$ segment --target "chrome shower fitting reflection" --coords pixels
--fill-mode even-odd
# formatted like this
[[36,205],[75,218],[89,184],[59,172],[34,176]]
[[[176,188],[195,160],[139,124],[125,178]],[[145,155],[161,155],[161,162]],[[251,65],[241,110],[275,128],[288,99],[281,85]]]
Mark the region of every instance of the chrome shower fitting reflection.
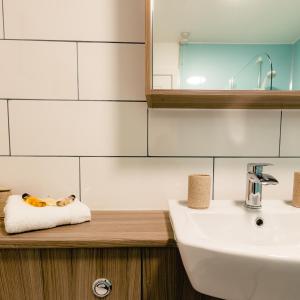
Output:
[[[244,89],[244,87],[240,88],[239,86],[239,82],[247,81],[247,86],[249,83],[251,80],[251,88],[248,87],[248,90],[252,88],[258,90],[267,90],[265,89],[272,90],[273,88],[273,80],[277,73],[273,68],[272,59],[268,53],[262,53],[256,55],[245,64],[242,69],[229,79],[229,89],[233,90],[234,89]],[[253,78],[253,74],[255,76],[256,72],[257,72],[257,79]],[[253,73],[253,67],[258,69]],[[246,73],[247,77],[242,79],[242,78]],[[266,74],[263,78],[263,70]],[[267,67],[264,67],[265,62],[267,65]],[[269,81],[271,83],[268,85]],[[252,80],[250,77],[251,74]]]

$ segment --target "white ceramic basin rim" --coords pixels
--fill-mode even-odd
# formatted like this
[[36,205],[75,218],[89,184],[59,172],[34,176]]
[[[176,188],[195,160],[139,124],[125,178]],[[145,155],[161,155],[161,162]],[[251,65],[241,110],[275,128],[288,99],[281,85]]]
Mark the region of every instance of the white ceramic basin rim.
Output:
[[[176,235],[176,239],[181,242],[195,247],[199,247],[213,251],[247,256],[251,256],[264,259],[276,259],[295,262],[296,261],[300,262],[300,209],[293,207],[289,201],[265,201],[263,209],[257,210],[246,209],[243,201],[231,201],[223,200],[221,201],[212,201],[210,209],[200,210],[192,209],[188,208],[185,201],[169,201],[171,218]],[[262,220],[263,224],[259,227],[257,223],[258,218]]]

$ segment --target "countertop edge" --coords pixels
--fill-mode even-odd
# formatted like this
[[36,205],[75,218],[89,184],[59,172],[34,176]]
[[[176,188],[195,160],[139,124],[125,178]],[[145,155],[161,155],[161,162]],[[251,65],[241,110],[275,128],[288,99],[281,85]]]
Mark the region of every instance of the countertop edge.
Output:
[[92,211],[92,221],[85,223],[74,225],[61,226],[45,230],[41,230],[17,234],[9,234],[5,233],[3,221],[0,221],[0,249],[18,249],[51,248],[69,248],[73,249],[80,248],[130,248],[176,247],[173,231],[169,218],[169,213],[166,211]]

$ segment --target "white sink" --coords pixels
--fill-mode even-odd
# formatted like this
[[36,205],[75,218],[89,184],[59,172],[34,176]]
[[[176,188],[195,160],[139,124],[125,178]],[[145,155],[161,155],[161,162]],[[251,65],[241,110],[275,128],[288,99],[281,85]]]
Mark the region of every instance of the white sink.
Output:
[[[192,285],[196,290],[205,294],[229,300],[300,300],[300,209],[293,207],[288,201],[264,200],[262,210],[252,210],[245,208],[243,201],[212,201],[210,209],[198,210],[188,208],[185,201],[171,201],[169,204],[171,220],[177,242],[184,265]],[[259,227],[256,223],[259,218],[263,218],[263,225]]]

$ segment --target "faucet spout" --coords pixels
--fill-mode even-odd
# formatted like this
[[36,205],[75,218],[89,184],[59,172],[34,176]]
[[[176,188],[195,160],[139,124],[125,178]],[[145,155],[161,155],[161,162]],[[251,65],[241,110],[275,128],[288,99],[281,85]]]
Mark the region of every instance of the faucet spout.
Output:
[[263,169],[264,166],[268,166],[271,164],[257,163],[252,163],[247,165],[247,185],[246,190],[247,188],[245,203],[246,207],[253,209],[257,209],[261,208],[262,196],[262,186],[265,185],[275,185],[279,183],[277,179],[273,176],[269,174],[262,173]]
[[249,176],[249,180],[252,182],[257,183],[261,183],[263,185],[277,185],[279,183],[277,179],[273,176],[269,174],[263,174],[265,173],[257,174],[251,174],[250,172]]

